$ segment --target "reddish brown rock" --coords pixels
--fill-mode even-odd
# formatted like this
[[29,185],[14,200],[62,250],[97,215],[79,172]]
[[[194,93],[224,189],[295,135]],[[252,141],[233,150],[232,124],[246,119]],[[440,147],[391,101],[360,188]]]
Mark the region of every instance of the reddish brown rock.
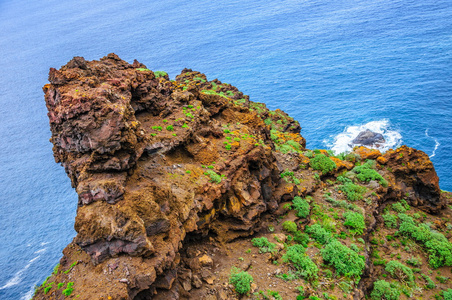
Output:
[[389,171],[394,179],[393,194],[399,198],[404,198],[410,201],[410,204],[429,212],[436,213],[445,206],[445,202],[440,199],[441,191],[439,185],[439,179],[434,168],[433,164],[426,153],[406,146],[403,146],[395,150],[390,150],[385,153],[384,157],[387,161],[385,166],[387,171]]
[[[294,196],[304,196],[329,189],[337,175],[353,168],[356,157],[352,156],[352,162],[332,158],[339,167],[322,182],[308,166],[309,158],[304,153],[306,141],[299,133],[300,124],[281,110],[269,111],[264,104],[252,102],[235,87],[217,80],[208,81],[204,74],[186,69],[172,81],[165,73],[151,71],[139,62],[127,63],[113,53],[97,61],[89,61],[77,56],[59,70],[51,69],[49,75],[50,84],[44,86],[55,160],[63,166],[79,196],[75,228],[77,235],[64,250],[59,271],[52,275],[49,282],[62,283],[73,282],[74,294],[79,299],[188,299],[206,286],[211,288],[222,283],[214,270],[221,261],[217,256],[189,248],[194,243],[225,243],[247,237],[264,228],[266,214],[285,210],[278,209],[279,203],[291,201]],[[405,147],[382,154],[378,151],[361,147],[357,150],[363,159],[377,159],[381,173],[388,179],[389,188],[382,188],[376,183],[378,190],[380,202],[407,197],[412,205],[434,212],[441,208],[446,200],[440,197],[437,177],[432,164],[424,152]],[[63,299],[62,289],[51,287],[49,291],[39,288],[33,299]],[[379,202],[375,201],[372,205],[377,215]],[[283,172],[294,174],[281,178]],[[267,254],[270,261],[274,260],[273,254]],[[226,298],[224,291],[219,297]],[[205,295],[216,297],[210,292]]]

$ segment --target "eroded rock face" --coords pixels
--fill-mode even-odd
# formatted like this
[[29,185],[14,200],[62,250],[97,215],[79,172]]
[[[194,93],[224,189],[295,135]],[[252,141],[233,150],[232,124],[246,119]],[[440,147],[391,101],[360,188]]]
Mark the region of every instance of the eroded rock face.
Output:
[[[79,197],[75,228],[77,235],[66,248],[61,263],[62,271],[52,277],[53,282],[73,282],[80,299],[169,299],[190,298],[189,291],[213,280],[210,275],[196,274],[206,262],[200,260],[187,249],[183,249],[187,234],[192,239],[211,239],[223,243],[252,235],[258,229],[264,213],[278,211],[280,201],[290,201],[296,195],[304,196],[325,188],[325,184],[309,164],[310,159],[304,153],[306,143],[300,132],[300,124],[281,110],[269,111],[264,104],[252,102],[235,87],[217,80],[207,81],[204,74],[186,69],[172,81],[164,72],[153,72],[137,61],[130,65],[113,53],[97,61],[89,61],[77,56],[59,70],[50,69],[49,84],[44,86],[55,160],[64,167]],[[355,150],[357,156],[377,160],[380,174],[388,178],[389,186],[375,188],[382,202],[409,196],[412,205],[434,212],[443,206],[439,196],[438,178],[428,157],[420,151],[405,147],[382,155],[379,151],[362,148]],[[337,169],[321,176],[331,178],[354,167],[355,160],[348,161],[332,157]],[[48,295],[40,288],[34,299],[56,298],[64,299],[61,289],[52,289]],[[372,209],[377,210],[379,202]]]
[[[263,104],[253,103],[234,87],[216,80],[208,82],[203,74],[186,69],[171,82],[166,74],[155,73],[136,61],[132,64],[123,61],[114,54],[110,54],[99,61],[87,61],[78,56],[59,70],[51,69],[48,83],[44,88],[51,130],[55,160],[63,165],[79,196],[79,205],[75,225],[77,234],[70,249],[81,249],[89,258],[94,270],[109,265],[116,258],[118,267],[110,272],[124,278],[116,289],[96,292],[94,297],[134,298],[140,291],[151,289],[156,277],[158,282],[178,265],[178,253],[187,232],[196,232],[201,235],[214,234],[223,241],[252,234],[262,213],[277,208],[280,196],[272,192],[280,182],[279,170],[272,152],[274,148],[269,129],[263,121],[275,123],[274,129],[295,141],[294,147],[304,149],[306,141],[299,135],[300,125],[281,110],[270,112]],[[127,257],[139,257],[139,265],[129,261]],[[135,269],[147,268],[149,275],[144,275]],[[79,278],[80,284],[90,285],[84,278]],[[116,280],[106,276],[105,280]]]

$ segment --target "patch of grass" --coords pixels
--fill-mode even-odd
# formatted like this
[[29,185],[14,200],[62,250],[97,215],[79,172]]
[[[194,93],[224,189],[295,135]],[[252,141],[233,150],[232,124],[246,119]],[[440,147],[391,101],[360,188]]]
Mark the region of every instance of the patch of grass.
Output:
[[297,232],[297,226],[295,222],[291,221],[285,221],[282,225],[283,229],[288,232],[293,234]]
[[301,183],[299,179],[294,175],[294,172],[286,170],[280,174],[281,178],[285,180],[286,182],[291,183],[299,184]]
[[74,282],[68,282],[66,287],[67,288],[62,291],[63,295],[68,296],[70,296],[74,289],[72,287],[74,284]]
[[382,217],[384,220],[385,226],[389,228],[397,228],[398,222],[398,217],[394,214],[388,213],[386,213],[382,215]]
[[293,208],[297,211],[296,215],[301,218],[305,218],[309,215],[310,211],[310,206],[306,199],[304,199],[296,195],[292,201],[293,203]]
[[69,269],[68,269],[62,273],[67,274],[72,270],[73,267],[77,265],[78,261],[73,262],[70,266]]
[[400,296],[401,292],[398,288],[392,285],[388,282],[384,280],[380,280],[375,282],[374,283],[374,287],[372,292],[371,293],[371,299],[374,300],[380,300],[384,299],[389,300],[398,300]]
[[443,294],[442,292],[444,299],[445,300],[452,300],[452,289],[450,288],[447,290],[443,291]]
[[325,244],[329,242],[332,238],[332,236],[331,232],[326,231],[321,225],[317,224],[314,224],[310,226],[306,226],[305,232],[307,233],[320,244]]
[[406,236],[410,237],[416,241],[422,243],[426,248],[429,255],[429,263],[434,269],[442,266],[452,266],[452,245],[444,235],[438,232],[432,231],[430,227],[426,224],[420,224],[417,226],[412,217],[400,212],[399,217],[401,221],[399,228],[399,233]]
[[243,295],[247,294],[250,290],[251,286],[251,284],[253,281],[253,277],[248,273],[244,271],[241,271],[235,267],[232,267],[229,282],[233,285],[235,290],[238,294]]
[[218,184],[221,183],[223,175],[220,175],[215,172],[216,171],[211,170],[207,170],[204,174],[210,177],[210,181]]
[[433,289],[437,286],[436,285],[433,281],[428,275],[422,274],[421,275],[424,279],[426,282],[425,288],[426,287],[428,289]]
[[415,266],[413,267],[418,267],[422,265],[422,263],[420,259],[418,258],[412,257],[406,260],[406,262],[410,265]]
[[414,284],[415,277],[411,269],[407,266],[397,261],[391,261],[386,264],[385,270],[391,275],[391,276],[409,284]]
[[314,262],[305,254],[305,248],[301,245],[294,245],[288,247],[286,252],[282,258],[284,262],[291,262],[295,267],[300,275],[309,280],[314,280],[318,278],[318,268]]
[[258,238],[253,238],[251,241],[253,246],[258,247],[260,253],[265,253],[269,252],[271,253],[276,252],[276,244],[269,242],[267,238],[265,237],[262,237]]
[[367,162],[360,166],[358,166],[354,167],[352,171],[356,173],[357,174],[356,176],[360,181],[364,182],[368,182],[371,180],[377,180],[382,186],[387,187],[388,185],[387,181],[374,169],[375,165],[375,161],[371,160],[368,160]]
[[365,227],[365,223],[363,215],[359,213],[350,211],[348,211],[343,214],[343,216],[345,219],[344,225],[348,227],[351,227],[350,232],[354,234],[362,235],[364,231]]
[[315,157],[310,160],[309,164],[313,169],[318,170],[322,172],[322,174],[326,174],[336,168],[336,165],[330,158],[323,154],[317,154]]
[[163,77],[168,75],[166,72],[162,71],[155,71],[154,74],[156,78]]
[[338,186],[338,189],[344,193],[349,201],[354,201],[361,200],[363,199],[363,195],[366,190],[366,188],[359,185],[355,184],[350,180],[347,177],[348,181],[345,181],[344,184]]
[[358,282],[365,266],[365,258],[354,251],[348,247],[337,240],[333,240],[325,246],[326,247],[320,250],[320,251],[323,258],[326,263],[332,265],[336,269],[337,273],[346,276],[355,277]]

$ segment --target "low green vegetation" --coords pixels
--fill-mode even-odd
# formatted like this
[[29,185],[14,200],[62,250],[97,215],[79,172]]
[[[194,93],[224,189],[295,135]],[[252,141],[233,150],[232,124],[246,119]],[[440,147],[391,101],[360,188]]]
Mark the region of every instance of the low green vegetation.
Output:
[[330,158],[323,154],[317,154],[310,160],[309,164],[313,169],[318,170],[322,172],[322,174],[326,174],[336,168],[336,165]]
[[297,232],[297,226],[295,222],[291,221],[285,221],[282,226],[283,226],[283,229],[288,232],[293,234]]
[[363,234],[365,227],[365,225],[364,216],[360,213],[350,211],[346,211],[343,215],[345,219],[344,225],[351,228],[350,231],[351,233],[361,235]]
[[386,227],[391,228],[397,228],[398,222],[398,217],[395,215],[388,212],[382,215]]
[[207,170],[204,174],[210,177],[210,181],[218,184],[221,183],[222,179],[224,176],[225,175],[220,175],[215,172],[216,171],[211,170]]
[[304,199],[296,195],[292,201],[293,203],[293,207],[296,211],[296,213],[297,217],[304,218],[305,218],[309,215],[310,211],[310,206],[306,199]]
[[397,261],[391,261],[386,264],[385,270],[394,278],[398,279],[403,282],[410,284],[414,284],[414,280],[415,280],[413,272],[409,267]]
[[347,276],[354,277],[359,281],[361,275],[364,269],[365,265],[365,260],[363,256],[359,255],[354,251],[348,247],[337,240],[333,240],[327,244],[324,248],[320,250],[322,256],[325,262],[333,266],[338,274]]
[[380,280],[375,282],[374,283],[374,287],[372,292],[371,293],[371,299],[374,300],[383,300],[381,299],[390,300],[398,300],[400,296],[401,292],[395,285],[392,285],[388,282],[384,280]]
[[280,174],[281,178],[285,180],[286,182],[291,183],[300,184],[300,180],[294,175],[294,172],[286,170]]
[[253,238],[251,241],[252,245],[259,248],[259,252],[261,253],[274,252],[276,251],[276,244],[269,242],[267,238],[265,237],[261,237],[259,238]]
[[74,285],[74,282],[68,282],[66,287],[67,288],[62,291],[63,295],[68,296],[70,296],[72,294],[73,290],[74,290],[72,286]]
[[350,179],[343,176],[338,176],[338,181],[340,181],[344,184],[338,186],[338,190],[342,191],[346,195],[348,200],[351,201],[363,200],[363,195],[366,190],[366,188],[359,185],[353,183]]
[[429,264],[434,268],[438,268],[444,266],[452,266],[452,245],[444,235],[438,232],[432,231],[428,225],[424,223],[417,225],[412,217],[406,214],[400,213],[398,218],[401,220],[399,228],[399,233],[406,236],[410,237],[425,246],[429,255]]
[[282,256],[283,261],[293,263],[293,264],[297,270],[297,273],[308,280],[314,280],[318,278],[318,268],[314,262],[305,254],[305,248],[301,245],[296,244],[288,247],[286,253]]
[[317,224],[314,224],[310,226],[306,226],[305,232],[307,233],[320,244],[325,244],[329,242],[332,238],[332,236],[331,232],[325,230],[321,225]]
[[251,288],[251,284],[253,281],[253,277],[248,273],[244,271],[240,271],[240,270],[234,267],[231,270],[231,272],[229,282],[233,285],[235,290],[238,294],[243,295],[247,294],[250,290]]
[[361,181],[364,182],[368,182],[371,180],[377,180],[382,186],[387,187],[388,185],[387,181],[374,169],[375,167],[375,161],[371,160],[368,160],[367,162],[360,166],[358,166],[354,167],[352,171],[356,173],[356,177]]

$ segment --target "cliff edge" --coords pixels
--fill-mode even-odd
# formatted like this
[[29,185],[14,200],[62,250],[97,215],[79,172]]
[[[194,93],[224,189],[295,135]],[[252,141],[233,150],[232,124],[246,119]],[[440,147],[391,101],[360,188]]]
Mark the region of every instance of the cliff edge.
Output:
[[[172,81],[164,71],[153,72],[139,62],[127,63],[113,53],[97,61],[87,61],[81,57],[75,57],[59,70],[50,69],[49,83],[44,86],[55,160],[63,166],[78,194],[78,205],[75,223],[76,237],[63,251],[63,257],[53,273],[36,291],[34,299],[233,299],[239,297],[264,298],[280,296],[289,299],[300,297],[328,297],[361,299],[376,292],[382,284],[397,286],[399,296],[414,295],[427,279],[396,265],[396,271],[387,270],[392,260],[407,267],[407,260],[415,256],[421,263],[417,268],[427,273],[431,268],[442,272],[452,265],[452,254],[449,194],[440,190],[433,165],[425,153],[405,146],[385,153],[361,147],[348,154],[337,155],[325,150],[308,150],[298,122],[280,110],[270,111],[264,104],[253,102],[235,87],[217,80],[208,81],[204,74],[186,69]],[[254,278],[244,285],[250,287],[242,293],[235,282],[234,275],[247,273]],[[442,290],[441,283],[428,290],[432,295]],[[400,252],[398,261],[390,255]],[[385,263],[375,264],[375,258]],[[412,244],[411,250],[403,249]]]

